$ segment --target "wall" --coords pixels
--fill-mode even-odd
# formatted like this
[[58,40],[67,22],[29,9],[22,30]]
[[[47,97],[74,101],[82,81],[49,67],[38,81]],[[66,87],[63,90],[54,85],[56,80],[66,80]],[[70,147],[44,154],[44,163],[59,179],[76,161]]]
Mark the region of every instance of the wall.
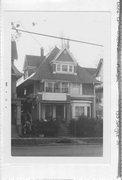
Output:
[[83,95],[94,95],[94,88],[93,84],[83,84],[82,87]]

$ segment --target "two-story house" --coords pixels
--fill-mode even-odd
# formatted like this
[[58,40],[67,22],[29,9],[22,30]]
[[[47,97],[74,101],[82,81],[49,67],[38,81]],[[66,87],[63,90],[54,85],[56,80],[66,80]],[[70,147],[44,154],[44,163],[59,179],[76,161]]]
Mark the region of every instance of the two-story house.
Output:
[[93,76],[97,69],[88,68],[84,68],[79,66],[76,60],[70,51],[67,47],[60,49],[55,46],[53,50],[45,57],[42,49],[41,52],[41,56],[32,56],[30,55],[25,57],[24,68],[24,74],[23,79],[21,78],[17,83],[17,88],[18,96],[26,98],[26,102],[23,105],[24,110],[29,111],[32,116],[32,120],[37,119],[42,120],[40,119],[48,120],[51,118],[62,119],[68,122],[73,118],[77,118],[82,115],[90,117],[95,117],[96,115],[95,102],[96,104],[95,95],[95,84],[97,82],[94,76]]

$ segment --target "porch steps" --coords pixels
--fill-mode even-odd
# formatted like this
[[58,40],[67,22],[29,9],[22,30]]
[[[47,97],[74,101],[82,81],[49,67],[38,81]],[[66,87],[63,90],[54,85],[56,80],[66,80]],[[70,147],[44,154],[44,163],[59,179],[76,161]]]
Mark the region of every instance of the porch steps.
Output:
[[68,130],[67,125],[65,123],[61,123],[60,126],[58,134],[58,137],[66,137],[71,136],[69,131]]

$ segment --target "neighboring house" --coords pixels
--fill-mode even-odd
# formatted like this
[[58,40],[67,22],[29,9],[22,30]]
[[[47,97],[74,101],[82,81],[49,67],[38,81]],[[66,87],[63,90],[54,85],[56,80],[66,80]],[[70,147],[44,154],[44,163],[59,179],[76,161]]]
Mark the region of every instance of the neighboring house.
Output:
[[34,56],[30,55],[26,55],[25,58],[23,69],[24,73],[24,79],[25,79],[31,75],[32,73],[36,72],[36,70],[39,66],[41,62],[42,62],[45,57],[44,55],[44,51],[42,47],[41,50],[41,56],[36,56],[32,55]]
[[[17,91],[19,97],[23,97],[27,100],[25,104],[23,104],[23,109],[30,112],[33,120],[37,119],[42,120],[40,119],[48,120],[52,118],[61,119],[65,120],[67,123],[73,118],[77,118],[82,115],[90,117],[96,117],[95,100],[95,83],[97,83],[95,76],[93,76],[96,71],[96,69],[80,67],[77,62],[68,48],[59,49],[56,45],[55,47],[45,58],[43,52],[41,56],[26,56],[24,66],[24,75],[23,79],[18,80],[17,85]],[[34,69],[30,73],[30,69]]]
[[11,104],[12,108],[11,106],[12,111],[11,115],[12,115],[11,119],[12,123],[12,135],[13,137],[16,133],[17,130],[19,134],[21,131],[21,104],[21,99],[17,97],[16,88],[16,83],[17,79],[19,79],[22,75],[15,66],[14,64],[14,60],[18,58],[17,53],[16,43],[15,41],[11,41]]
[[96,95],[96,114],[98,118],[103,118],[103,59],[100,59],[97,69],[95,76],[96,74],[96,78],[100,83],[96,85],[95,89]]

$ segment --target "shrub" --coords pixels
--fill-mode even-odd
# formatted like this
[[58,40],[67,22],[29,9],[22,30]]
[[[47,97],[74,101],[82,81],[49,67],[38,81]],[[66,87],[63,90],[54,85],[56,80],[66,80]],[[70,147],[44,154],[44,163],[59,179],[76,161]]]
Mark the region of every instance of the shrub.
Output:
[[80,137],[96,137],[101,136],[103,135],[102,130],[103,132],[103,125],[102,121],[99,121],[93,118],[89,118],[85,116],[82,116],[77,119],[79,120],[76,120],[72,119],[69,124],[69,128],[68,126],[70,132],[73,136]]
[[42,125],[41,121],[37,120],[36,120],[32,122],[32,126],[31,135],[34,136],[39,136],[39,135],[44,133],[42,131],[43,127],[42,129]]
[[45,137],[55,137],[57,135],[59,127],[59,125],[58,121],[54,121],[52,120],[44,122],[46,121],[41,121],[37,120],[33,122],[32,127],[32,135],[37,136],[41,135],[39,134],[44,134]]

